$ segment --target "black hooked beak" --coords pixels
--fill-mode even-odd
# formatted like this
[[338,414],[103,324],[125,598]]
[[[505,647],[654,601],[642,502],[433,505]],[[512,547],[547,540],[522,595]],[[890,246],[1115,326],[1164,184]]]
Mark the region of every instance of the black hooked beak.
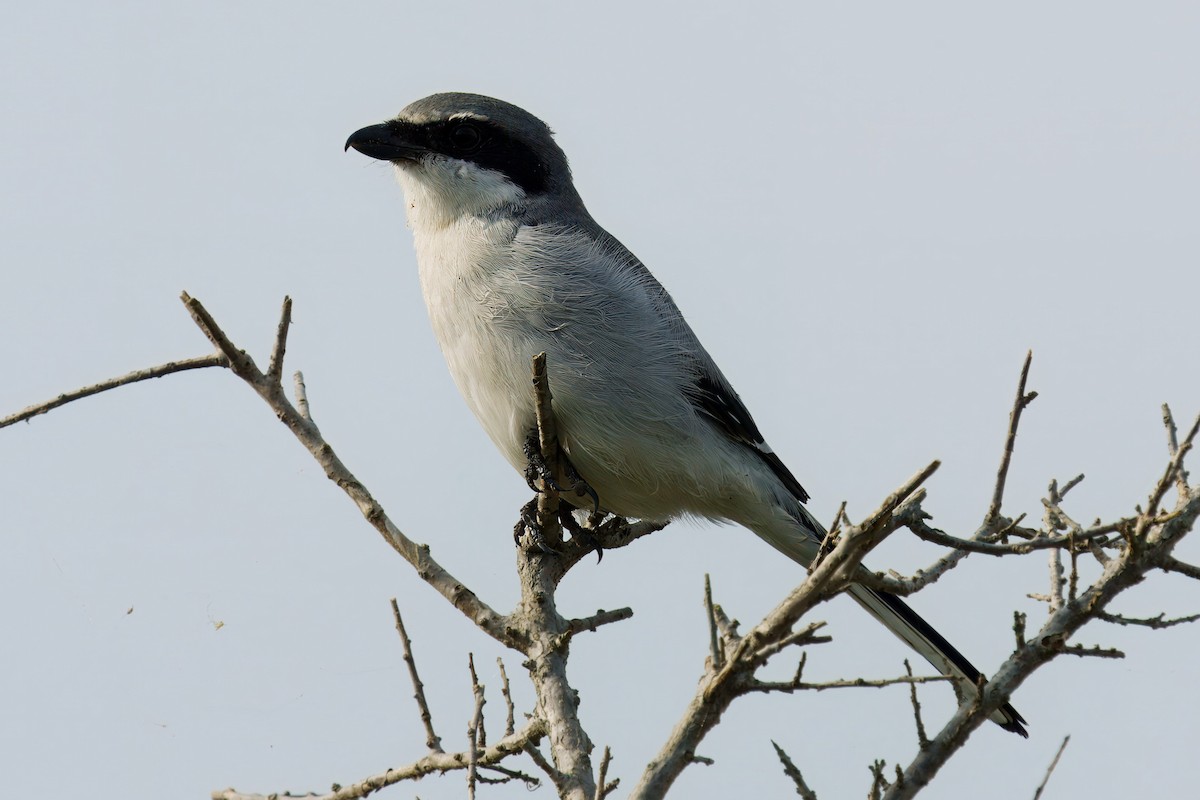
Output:
[[429,152],[428,148],[414,141],[416,132],[415,127],[399,121],[392,121],[386,123],[365,127],[353,133],[345,143],[345,150],[352,148],[361,153],[375,159],[391,161],[416,161],[424,154]]

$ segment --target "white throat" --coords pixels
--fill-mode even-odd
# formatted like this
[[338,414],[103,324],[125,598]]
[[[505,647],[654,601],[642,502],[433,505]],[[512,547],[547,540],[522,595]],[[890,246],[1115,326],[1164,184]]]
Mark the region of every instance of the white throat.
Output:
[[474,163],[440,157],[429,157],[418,163],[396,163],[397,177],[407,199],[407,221],[414,231],[444,228],[465,217],[491,216],[506,209],[514,209],[522,205],[526,196],[523,190],[502,173],[480,167]]

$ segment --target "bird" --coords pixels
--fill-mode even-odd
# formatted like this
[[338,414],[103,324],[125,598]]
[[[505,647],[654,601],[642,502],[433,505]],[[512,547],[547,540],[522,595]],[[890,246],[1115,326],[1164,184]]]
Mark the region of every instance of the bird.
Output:
[[[817,555],[826,531],[806,507],[810,494],[768,444],[745,405],[664,288],[636,257],[592,218],[574,184],[566,156],[544,121],[511,103],[478,94],[437,93],[409,104],[395,118],[354,131],[344,148],[393,165],[405,198],[422,288],[433,330],[459,392],[502,455],[522,474],[529,465],[526,444],[537,425],[529,369],[532,356],[545,352],[561,449],[602,510],[625,518],[660,521],[692,516],[741,525],[799,564],[808,566]],[[958,679],[969,695],[978,691],[981,672],[898,596],[854,582],[846,592],[870,614],[944,674]],[[1004,729],[1028,737],[1023,717],[1008,703],[989,717]]]

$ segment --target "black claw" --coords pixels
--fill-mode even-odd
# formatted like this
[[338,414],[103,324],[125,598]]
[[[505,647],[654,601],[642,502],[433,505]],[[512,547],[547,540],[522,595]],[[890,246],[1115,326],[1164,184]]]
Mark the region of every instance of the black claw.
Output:
[[560,459],[566,477],[570,482],[570,486],[565,490],[554,477],[554,471],[546,462],[542,455],[538,434],[535,428],[527,437],[523,445],[523,452],[526,458],[524,476],[530,489],[539,492],[543,486],[561,494],[570,493],[577,497],[590,497],[593,504],[593,513],[600,513],[600,499],[597,492],[581,477],[570,462],[564,457]]
[[540,527],[535,526],[528,529],[533,544],[540,552],[550,555],[559,555],[560,552],[549,544]]
[[597,492],[591,486],[581,479],[579,479],[574,487],[573,487],[578,496],[582,496],[587,495],[593,500],[593,513],[599,514],[600,510],[600,500]]
[[594,549],[598,557],[597,564],[603,559],[603,548],[601,540],[590,530],[580,525],[576,520],[571,509],[560,508],[559,518],[563,528],[570,533],[572,540],[577,540],[584,548],[585,553]]

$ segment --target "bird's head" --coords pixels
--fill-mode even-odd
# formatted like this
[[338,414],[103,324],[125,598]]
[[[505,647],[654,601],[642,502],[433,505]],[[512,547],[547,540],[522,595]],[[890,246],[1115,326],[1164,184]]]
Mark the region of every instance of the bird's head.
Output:
[[492,214],[557,201],[578,202],[565,155],[556,143],[547,124],[517,106],[485,96],[462,93],[441,93],[413,102],[391,120],[355,131],[346,142],[346,149],[352,148],[370,157],[391,162],[395,166],[412,211],[425,220],[447,222],[464,215]]

